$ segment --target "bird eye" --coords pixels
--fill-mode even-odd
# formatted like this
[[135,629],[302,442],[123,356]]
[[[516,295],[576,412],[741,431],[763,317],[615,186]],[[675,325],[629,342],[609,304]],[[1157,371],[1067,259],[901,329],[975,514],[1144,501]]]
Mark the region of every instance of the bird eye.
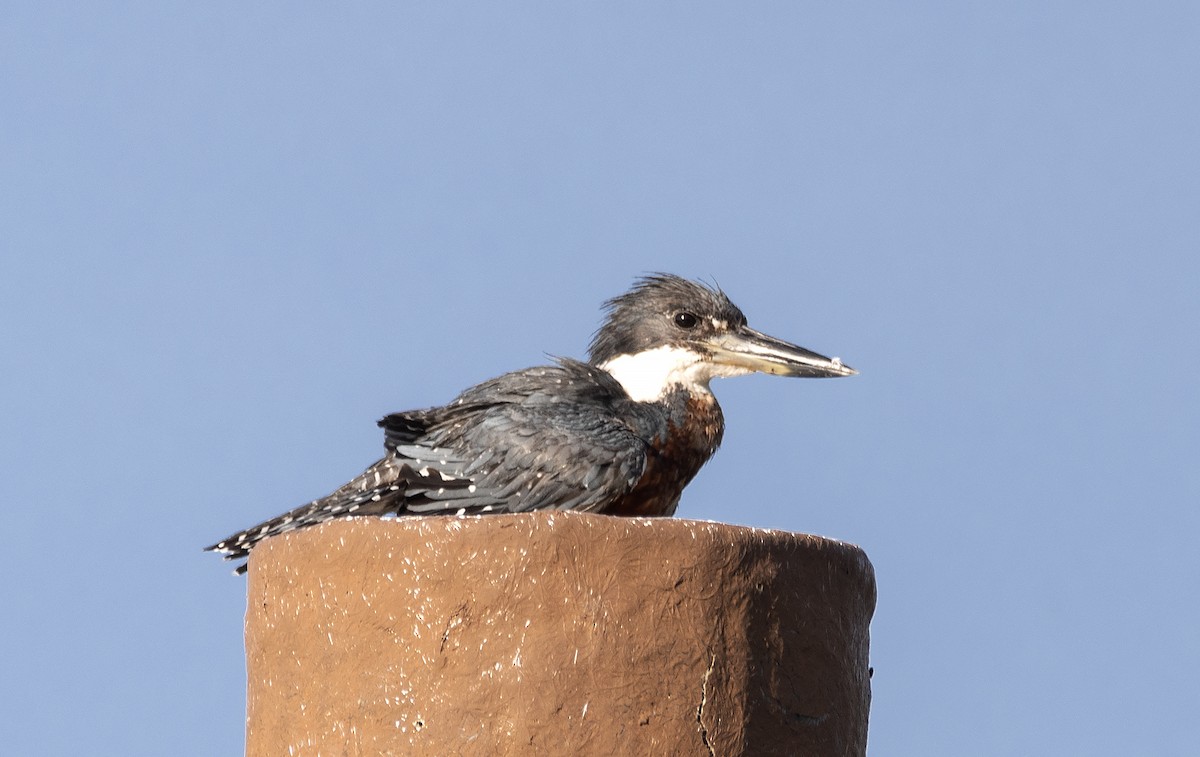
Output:
[[679,312],[674,317],[674,322],[676,326],[685,329],[692,329],[697,325],[698,321],[697,317],[693,314],[688,312]]

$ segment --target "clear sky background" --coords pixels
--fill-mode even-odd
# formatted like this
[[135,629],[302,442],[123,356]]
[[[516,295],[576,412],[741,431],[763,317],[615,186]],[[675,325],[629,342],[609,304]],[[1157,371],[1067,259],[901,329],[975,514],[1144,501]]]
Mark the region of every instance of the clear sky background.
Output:
[[761,330],[846,360],[861,376],[823,383],[758,376],[714,383],[729,422],[723,449],[685,493],[679,516],[817,533],[862,544],[878,572],[871,748],[874,755],[1192,755],[1200,738],[1200,465],[1200,5],[1193,3],[634,3],[6,3],[0,17],[0,478],[5,576],[0,723],[6,754],[226,755],[243,749],[245,582],[201,546],[331,490],[377,458],[382,414],[444,402],[468,384],[557,355],[582,356],[604,300],[657,269],[717,281]]

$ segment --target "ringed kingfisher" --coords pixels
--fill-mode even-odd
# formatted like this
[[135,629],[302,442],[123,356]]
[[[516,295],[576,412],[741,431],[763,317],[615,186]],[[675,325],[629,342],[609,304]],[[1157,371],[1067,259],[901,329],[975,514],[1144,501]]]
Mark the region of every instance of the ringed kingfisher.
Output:
[[607,317],[591,341],[588,362],[562,358],[550,365],[511,372],[468,389],[446,406],[390,414],[377,423],[385,433],[385,456],[331,494],[242,531],[206,548],[233,560],[247,558],[255,545],[269,537],[344,516],[510,513],[547,509],[570,510],[621,516],[673,516],[684,488],[719,447],[724,431],[723,414],[709,387],[711,379],[759,372],[794,377],[833,377],[854,375],[856,371],[840,362],[749,328],[746,317],[720,289],[665,273],[641,277],[629,291],[604,303]]

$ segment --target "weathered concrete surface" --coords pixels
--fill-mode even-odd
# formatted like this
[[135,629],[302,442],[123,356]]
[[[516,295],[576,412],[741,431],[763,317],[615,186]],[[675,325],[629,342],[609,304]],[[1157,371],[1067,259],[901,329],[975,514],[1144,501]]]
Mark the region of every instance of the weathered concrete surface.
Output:
[[869,702],[868,627],[876,597],[871,563],[857,546],[810,536],[675,519],[631,519],[563,513],[521,515],[342,520],[272,538],[255,549],[250,565],[246,638],[248,669],[247,755],[660,755],[849,755],[865,753]]

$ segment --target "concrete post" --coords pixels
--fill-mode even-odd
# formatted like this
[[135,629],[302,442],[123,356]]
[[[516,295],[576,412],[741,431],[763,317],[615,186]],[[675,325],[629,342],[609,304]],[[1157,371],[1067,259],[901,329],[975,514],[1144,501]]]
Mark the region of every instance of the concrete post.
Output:
[[248,682],[247,755],[698,755],[853,755],[865,753],[869,702],[868,629],[875,602],[874,570],[856,546],[817,537],[677,519],[630,519],[570,513],[535,513],[520,515],[341,520],[270,539],[255,549],[250,565],[246,627]]

